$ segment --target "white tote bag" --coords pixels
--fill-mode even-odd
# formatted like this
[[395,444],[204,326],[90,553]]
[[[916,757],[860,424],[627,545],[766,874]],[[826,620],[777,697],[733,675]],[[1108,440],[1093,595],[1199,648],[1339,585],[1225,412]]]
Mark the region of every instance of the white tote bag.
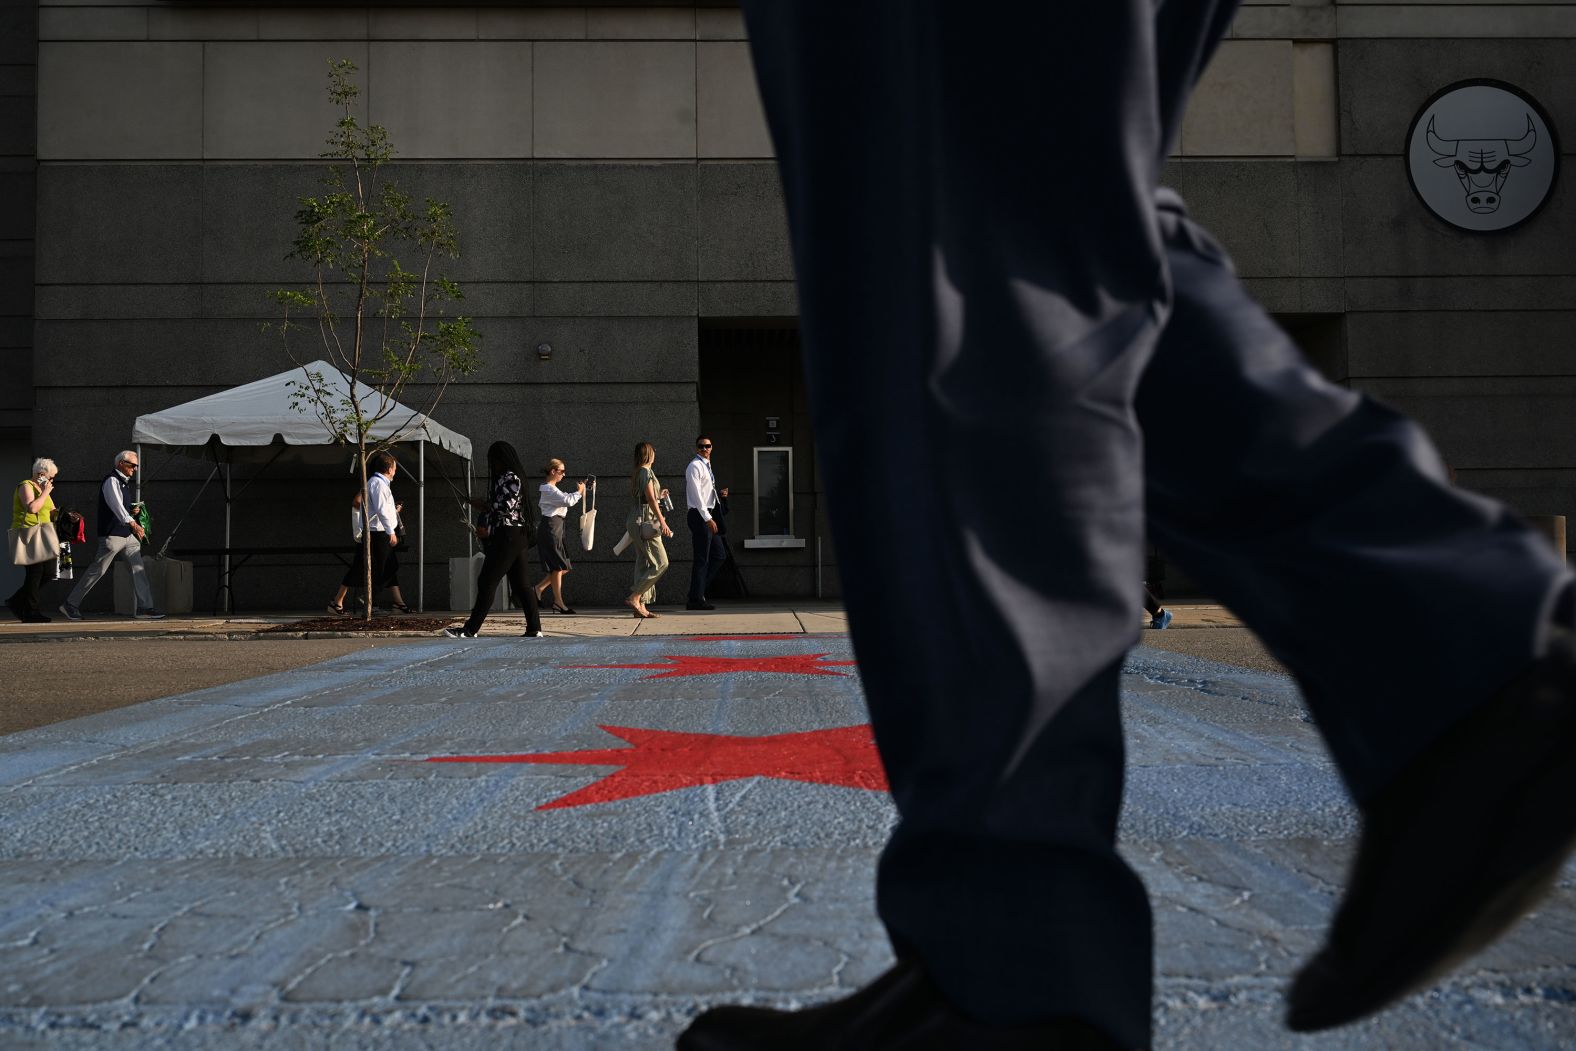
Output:
[[595,506],[596,482],[594,478],[590,481],[585,498],[582,502],[582,510],[579,522],[579,533],[582,549],[587,552],[591,552],[594,545],[596,516],[597,512]]

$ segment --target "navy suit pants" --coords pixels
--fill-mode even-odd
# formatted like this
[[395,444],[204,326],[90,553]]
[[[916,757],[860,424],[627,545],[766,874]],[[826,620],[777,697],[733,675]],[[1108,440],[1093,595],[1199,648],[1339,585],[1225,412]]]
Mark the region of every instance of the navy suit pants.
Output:
[[[853,645],[900,820],[878,866],[877,907],[899,953],[917,955],[946,994],[973,1016],[1003,1023],[1079,1014],[1130,1047],[1149,1044],[1152,924],[1144,887],[1114,849],[1124,767],[1117,687],[1124,653],[1137,640],[1145,534],[1247,622],[1296,676],[1338,766],[1358,803],[1540,651],[1550,611],[1570,580],[1546,544],[1501,506],[1452,488],[1426,435],[1397,412],[1322,379],[1238,283],[1226,255],[1158,182],[1189,91],[1233,13],[1230,0],[1110,0],[994,6],[936,0],[745,2],[751,45],[785,190],[815,428]],[[958,481],[986,476],[1013,495],[1007,506]]]

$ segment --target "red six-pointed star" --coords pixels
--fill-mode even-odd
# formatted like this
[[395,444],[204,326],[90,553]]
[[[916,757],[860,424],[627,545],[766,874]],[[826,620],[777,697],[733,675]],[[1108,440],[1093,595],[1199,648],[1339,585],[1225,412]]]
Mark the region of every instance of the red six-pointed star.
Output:
[[616,766],[620,769],[576,791],[539,806],[539,810],[580,806],[753,777],[762,777],[885,791],[887,784],[869,724],[831,729],[754,737],[678,732],[604,725],[600,728],[634,745],[628,748],[521,754],[433,757],[426,762],[521,763],[590,766]]
[[722,657],[706,655],[675,655],[662,657],[663,663],[596,665],[568,665],[574,668],[660,669],[659,674],[641,677],[646,680],[700,675],[733,674],[744,672],[841,676],[847,674],[830,668],[852,666],[855,661],[829,661],[824,653],[763,657]]

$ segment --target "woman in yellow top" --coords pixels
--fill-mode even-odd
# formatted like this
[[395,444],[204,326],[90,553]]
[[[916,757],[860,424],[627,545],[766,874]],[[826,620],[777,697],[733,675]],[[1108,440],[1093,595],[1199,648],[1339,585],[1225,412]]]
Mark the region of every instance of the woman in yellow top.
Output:
[[[626,531],[633,542],[636,554],[632,591],[624,601],[637,618],[658,617],[645,607],[646,596],[653,594],[655,584],[668,569],[669,563],[661,538],[674,536],[662,513],[660,499],[668,496],[667,490],[662,488],[653,471],[655,452],[652,443],[642,441],[634,449],[634,471],[631,478],[631,493],[634,503],[626,520]],[[648,538],[642,535],[641,523],[657,526],[657,533]]]
[[[55,478],[58,472],[56,464],[48,458],[39,458],[33,461],[31,477],[21,482],[13,494],[11,528],[17,529],[55,521],[57,514],[52,498]],[[19,620],[29,623],[49,622],[53,619],[41,612],[39,605],[39,591],[47,573],[52,574],[54,567],[53,559],[24,566],[23,584],[6,601],[6,606]]]

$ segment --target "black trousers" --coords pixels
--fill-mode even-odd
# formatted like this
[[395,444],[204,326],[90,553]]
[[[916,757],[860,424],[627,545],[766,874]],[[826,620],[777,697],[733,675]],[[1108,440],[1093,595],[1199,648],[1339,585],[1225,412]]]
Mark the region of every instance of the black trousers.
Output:
[[[353,559],[342,578],[341,585],[358,590],[365,582],[364,568],[365,564],[364,550],[359,541],[353,548]],[[384,569],[382,582],[374,574],[374,588],[398,586],[398,571],[399,567],[398,546],[388,548],[383,564]]]
[[516,596],[522,604],[526,618],[526,633],[531,634],[542,630],[536,593],[527,578],[527,561],[531,545],[524,527],[505,526],[494,530],[483,543],[484,561],[478,577],[476,602],[463,628],[466,633],[478,634],[490,610],[498,583],[507,578]]
[[[1136,639],[1146,529],[1174,561],[1237,612],[1296,675],[1341,772],[1359,802],[1541,650],[1548,613],[1571,579],[1542,541],[1499,505],[1453,489],[1421,429],[1383,406],[1323,381],[1237,282],[1225,254],[1157,181],[1190,89],[1233,13],[1231,0],[1107,0],[1018,6],[1006,17],[963,2],[744,1],[749,37],[786,194],[814,423],[851,632],[876,735],[900,818],[878,868],[877,905],[898,952],[918,955],[946,994],[975,1017],[1011,1024],[1067,1013],[1089,1019],[1126,1046],[1148,1046],[1152,944],[1146,892],[1113,848],[1124,774],[1117,687],[1123,654]],[[1008,513],[954,482],[984,464],[1027,497]]]
[[8,601],[13,603],[25,613],[36,613],[41,612],[39,605],[41,588],[44,582],[54,576],[55,564],[51,559],[41,562],[23,566],[24,574],[22,583]]
[[704,602],[706,594],[727,558],[727,550],[720,535],[712,531],[697,509],[691,508],[687,512],[687,525],[692,539],[692,568],[687,600],[690,604]]

